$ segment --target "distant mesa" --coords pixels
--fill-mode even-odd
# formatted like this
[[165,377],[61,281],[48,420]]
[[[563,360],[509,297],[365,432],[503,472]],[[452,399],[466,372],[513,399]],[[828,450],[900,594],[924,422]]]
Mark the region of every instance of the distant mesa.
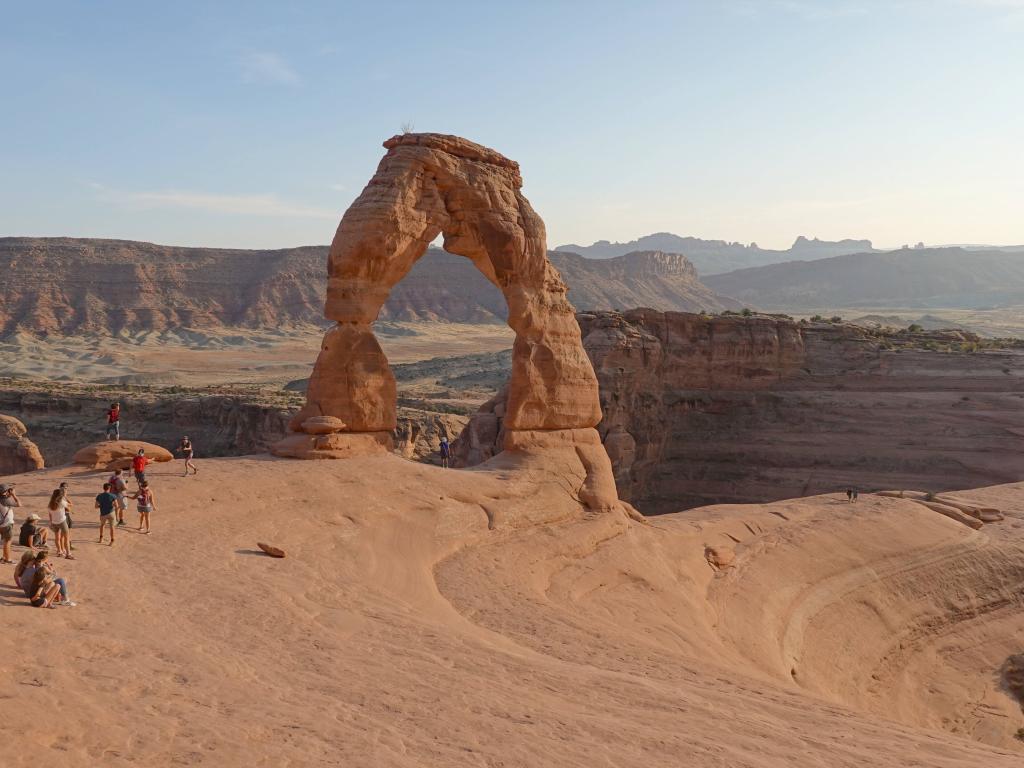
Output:
[[127,440],[102,441],[84,447],[74,454],[73,463],[96,469],[112,470],[119,469],[129,469],[132,464],[132,459],[142,448],[149,460],[155,462],[171,462],[174,457],[169,451],[157,445],[141,441]]
[[756,243],[746,244],[721,240],[707,240],[662,232],[644,236],[626,243],[613,243],[602,239],[589,246],[572,244],[557,246],[556,252],[571,252],[593,259],[615,258],[636,251],[659,251],[684,255],[694,266],[701,276],[719,274],[739,269],[799,259],[815,259],[848,254],[874,252],[871,240],[848,239],[839,241],[827,241],[816,238],[809,239],[801,235],[788,250],[761,249]]

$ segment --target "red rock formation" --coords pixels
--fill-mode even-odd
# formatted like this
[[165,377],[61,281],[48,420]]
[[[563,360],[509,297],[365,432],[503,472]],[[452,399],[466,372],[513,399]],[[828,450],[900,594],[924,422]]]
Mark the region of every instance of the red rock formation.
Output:
[[[396,425],[396,390],[394,377],[371,328],[392,289],[442,232],[446,251],[467,257],[502,292],[508,305],[508,324],[516,332],[504,422],[506,451],[525,454],[550,451],[572,456],[586,478],[579,493],[589,508],[611,508],[618,504],[607,458],[594,429],[601,417],[596,377],[581,343],[580,332],[561,277],[547,259],[544,224],[521,192],[522,181],[517,164],[492,150],[457,137],[434,134],[404,134],[384,142],[388,151],[370,182],[343,217],[331,248],[325,314],[337,324],[327,333],[307,390],[307,403],[290,422],[291,435],[274,446],[278,455],[303,458],[337,458],[388,445]],[[346,426],[332,434],[313,434],[305,428],[308,418],[333,415]]]
[[[953,351],[928,351],[909,338],[887,339],[854,325],[802,324],[778,316],[709,316],[637,310],[579,314],[585,345],[599,379],[603,420],[598,428],[613,465],[619,495],[646,512],[667,512],[711,503],[768,501],[856,487],[862,491],[894,486],[923,488],[934,492],[1018,481],[1024,478],[1024,349],[972,351],[972,340],[960,333],[930,334],[926,341],[948,343]],[[501,395],[481,407],[453,447],[455,466],[470,466],[492,455],[504,429]]]
[[27,431],[22,422],[12,416],[0,415],[0,475],[16,474],[44,468],[44,460],[38,448],[27,436]]
[[86,446],[76,452],[73,458],[74,463],[97,469],[113,470],[118,469],[127,469],[131,467],[133,458],[140,449],[144,450],[147,458],[152,462],[171,462],[174,457],[169,451],[159,446],[140,441],[128,440],[119,440],[115,441],[104,441]]

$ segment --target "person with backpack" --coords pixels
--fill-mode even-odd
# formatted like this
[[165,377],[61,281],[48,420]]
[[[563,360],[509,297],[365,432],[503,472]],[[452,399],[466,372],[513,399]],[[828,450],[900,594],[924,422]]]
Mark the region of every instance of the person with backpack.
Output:
[[119,440],[119,432],[120,406],[119,402],[113,402],[107,412],[107,419],[106,438],[109,440]]
[[2,557],[0,557],[0,563],[7,564],[14,563],[11,559],[11,542],[13,538],[14,522],[14,508],[22,506],[12,485],[0,484],[0,541],[2,541]]
[[[138,501],[138,511],[140,515],[140,519],[139,530],[146,534],[150,533],[150,514],[155,508],[155,497],[153,493],[150,489],[147,481],[143,480],[140,484],[139,490],[130,497]],[[143,532],[143,526],[145,526],[145,530]]]
[[439,452],[441,460],[441,466],[444,468],[448,468],[450,459],[450,445],[446,436],[443,436],[440,441],[439,448]]
[[187,434],[182,439],[177,449],[178,452],[182,454],[185,462],[185,467],[184,476],[187,476],[190,468],[195,475],[199,472],[193,462],[194,448]]
[[114,533],[116,517],[115,513],[117,506],[117,496],[111,492],[111,487],[109,483],[103,483],[103,492],[98,495],[95,500],[95,505],[100,513],[99,543],[102,544],[104,528],[109,526],[110,532],[110,547],[114,542]]
[[124,516],[127,510],[127,503],[126,499],[127,487],[123,474],[123,470],[117,468],[108,480],[110,487],[110,492],[114,494],[117,500],[116,510],[117,518],[117,526],[125,526],[125,521]]

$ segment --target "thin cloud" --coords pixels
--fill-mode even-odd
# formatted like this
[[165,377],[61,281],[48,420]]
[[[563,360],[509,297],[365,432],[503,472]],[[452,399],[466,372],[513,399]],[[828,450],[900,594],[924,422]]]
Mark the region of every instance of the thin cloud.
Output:
[[244,55],[240,61],[243,81],[251,83],[294,86],[301,84],[301,78],[289,63],[279,54],[271,52],[257,52]]
[[274,195],[230,195],[178,190],[127,192],[116,192],[100,187],[103,192],[102,199],[120,205],[137,209],[180,208],[235,215],[289,218],[338,219],[338,211],[308,206],[283,200]]

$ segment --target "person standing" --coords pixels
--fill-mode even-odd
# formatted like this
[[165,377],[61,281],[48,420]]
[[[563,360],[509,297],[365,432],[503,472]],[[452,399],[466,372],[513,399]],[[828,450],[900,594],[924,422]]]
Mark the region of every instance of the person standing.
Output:
[[113,402],[107,412],[107,421],[106,438],[109,440],[119,440],[119,432],[120,406],[119,402]]
[[147,481],[143,480],[140,484],[139,490],[131,497],[138,501],[138,511],[140,515],[140,519],[139,530],[147,534],[150,533],[150,514],[155,508],[155,497],[153,493],[150,489]]
[[114,473],[108,480],[110,487],[110,492],[114,494],[117,499],[116,511],[117,517],[117,526],[125,526],[125,521],[124,517],[127,510],[126,492],[127,494],[127,485],[124,479],[123,470],[117,469]]
[[48,512],[50,527],[54,534],[54,543],[58,557],[63,556],[67,559],[74,559],[70,552],[70,543],[68,519],[68,514],[71,504],[66,496],[65,489],[59,488],[53,491],[48,506]]
[[447,437],[443,436],[440,441],[439,448],[439,452],[441,460],[441,466],[444,468],[448,468],[450,459],[450,446]]
[[2,541],[2,557],[0,557],[0,563],[7,564],[14,563],[11,559],[11,542],[13,538],[14,524],[14,508],[22,506],[12,485],[0,484],[0,541]]
[[853,502],[857,502],[859,497],[859,493],[857,489],[853,489],[852,492],[852,497],[851,501]]
[[846,490],[846,494],[848,501],[848,502],[852,502],[853,498],[853,491],[850,487]]
[[190,468],[196,475],[198,472],[193,462],[194,448],[189,438],[186,434],[182,439],[177,449],[183,456],[185,463],[185,467],[184,476],[187,476]]
[[149,460],[145,455],[145,450],[140,448],[137,453],[132,459],[132,463],[133,473],[136,480],[140,487],[146,483],[145,471],[148,464]]
[[104,528],[109,526],[110,532],[110,547],[114,542],[114,533],[116,517],[115,512],[117,505],[117,496],[111,492],[111,487],[109,483],[104,483],[103,488],[103,492],[98,495],[95,500],[95,505],[100,513],[100,520],[99,543],[102,544]]

